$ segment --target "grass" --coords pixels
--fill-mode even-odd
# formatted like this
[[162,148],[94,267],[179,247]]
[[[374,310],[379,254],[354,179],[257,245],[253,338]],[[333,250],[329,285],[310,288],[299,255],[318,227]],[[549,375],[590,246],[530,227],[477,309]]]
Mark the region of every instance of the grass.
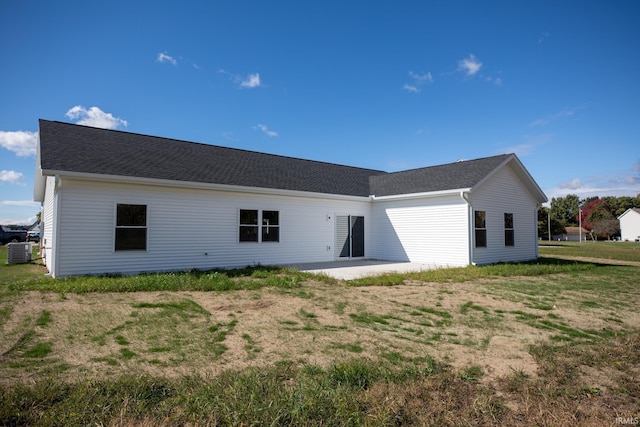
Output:
[[[45,269],[32,263],[22,265],[14,265],[2,271],[3,277],[8,285],[4,291],[23,291],[30,290],[46,292],[71,293],[116,292],[182,291],[217,291],[254,290],[266,287],[271,287],[286,290],[300,287],[300,283],[312,277],[316,280],[331,283],[336,281],[323,275],[314,275],[287,268],[277,268],[262,266],[255,266],[232,270],[216,270],[206,271],[194,270],[185,272],[155,273],[127,276],[115,274],[96,276],[72,277],[64,279],[44,278]],[[42,274],[42,278],[33,274],[34,270]],[[6,250],[0,249],[0,259],[3,254]]]
[[591,241],[581,242],[553,242],[541,241],[539,251],[540,255],[544,257],[568,256],[577,257],[600,259],[623,261],[640,262],[640,243],[636,242],[595,242]]
[[[597,261],[581,262],[550,258],[555,251],[571,250],[574,256],[588,256],[593,249],[585,243],[540,249],[545,257],[535,262],[437,270],[364,279],[345,283],[288,270],[257,266],[238,270],[52,280],[42,277],[41,266],[0,266],[0,332],[9,345],[0,351],[0,376],[28,379],[0,383],[0,425],[371,425],[612,425],[618,416],[637,418],[640,396],[637,368],[640,364],[640,329],[628,319],[640,302],[637,284],[640,269],[635,266],[610,266]],[[496,325],[505,333],[510,325],[521,331],[534,331],[547,338],[530,343],[527,350],[538,366],[535,376],[517,368],[497,378],[472,358],[467,366],[455,367],[444,357],[436,361],[425,349],[450,348],[451,355],[489,349]],[[261,325],[292,337],[291,348],[271,348],[258,329],[244,326],[253,302],[282,297],[303,299],[306,308],[280,314]],[[42,301],[75,293],[87,312],[81,317],[65,319],[66,314],[44,306],[21,318],[15,302],[27,291],[42,291]],[[365,296],[375,286],[413,285],[397,289],[415,295],[429,291],[440,298],[415,303],[411,295],[385,306],[386,310],[370,310],[357,299],[347,299],[339,295],[345,288]],[[90,360],[110,375],[77,375],[71,380],[63,375],[69,367],[58,355],[58,348],[85,340],[95,355]],[[597,242],[600,258],[633,261],[639,245]],[[117,310],[101,304],[100,293],[157,292],[152,301],[133,300],[123,294]],[[221,370],[214,375],[196,373],[200,364],[223,364],[240,353],[250,368]],[[302,342],[312,358],[314,351],[332,353],[336,359],[325,365],[310,363],[290,351]],[[146,365],[177,373],[169,376],[131,373]],[[572,310],[591,317],[594,324],[579,325],[565,315]],[[218,297],[237,307],[221,313]],[[464,295],[456,304],[448,304],[448,296]],[[195,291],[209,292],[200,300],[193,295]],[[255,361],[268,352],[268,363]],[[481,332],[473,338],[467,334],[472,328]],[[322,290],[316,281],[331,285]],[[472,288],[476,297],[463,294]]]
[[[532,354],[540,364],[539,376],[532,377],[518,370],[488,385],[483,383],[484,370],[476,364],[457,372],[430,359],[420,363],[407,361],[397,355],[377,362],[361,358],[348,359],[324,368],[314,365],[300,365],[290,361],[284,361],[265,368],[253,368],[226,372],[213,378],[190,375],[172,379],[146,376],[123,375],[111,380],[82,379],[74,383],[41,382],[0,389],[0,422],[4,425],[188,425],[374,425],[575,425],[575,418],[579,415],[581,425],[612,425],[616,416],[637,416],[637,398],[640,394],[640,383],[628,375],[627,369],[640,363],[640,334],[617,338],[608,344],[557,346],[546,344],[532,345]],[[625,393],[612,394],[594,385],[588,377],[581,375],[578,366],[611,366],[606,371],[613,388],[624,389]]]

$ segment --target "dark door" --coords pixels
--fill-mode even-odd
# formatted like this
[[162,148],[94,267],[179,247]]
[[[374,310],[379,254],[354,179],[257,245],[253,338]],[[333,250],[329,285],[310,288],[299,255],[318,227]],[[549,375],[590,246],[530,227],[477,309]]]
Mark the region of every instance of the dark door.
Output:
[[351,257],[363,257],[365,253],[364,252],[364,216],[351,216]]
[[365,253],[364,248],[364,216],[336,216],[336,250],[339,257],[363,257]]

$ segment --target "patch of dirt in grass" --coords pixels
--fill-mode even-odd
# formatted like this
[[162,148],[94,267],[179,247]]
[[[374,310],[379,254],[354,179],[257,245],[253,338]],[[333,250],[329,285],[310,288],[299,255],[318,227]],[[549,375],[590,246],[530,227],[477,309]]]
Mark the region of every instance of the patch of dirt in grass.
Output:
[[[8,320],[0,326],[0,354],[12,348],[23,333],[19,331],[27,318],[35,320],[44,309],[51,313],[51,322],[43,327],[33,326],[33,342],[52,342],[52,352],[48,357],[63,361],[68,367],[61,375],[72,379],[80,377],[106,377],[122,372],[144,373],[174,377],[186,374],[216,375],[224,370],[267,365],[283,360],[327,366],[337,360],[356,356],[373,359],[395,357],[419,362],[430,356],[461,369],[479,365],[484,372],[483,381],[517,372],[535,376],[537,365],[529,351],[530,346],[559,332],[534,326],[536,319],[546,319],[551,312],[554,322],[562,321],[574,328],[621,328],[640,324],[639,312],[627,313],[617,324],[606,321],[611,309],[567,304],[552,310],[540,310],[527,307],[524,301],[514,301],[491,294],[481,283],[415,284],[386,287],[353,287],[310,281],[294,291],[273,288],[245,291],[211,292],[169,292],[66,294],[23,292],[7,298],[2,304],[13,305]],[[10,351],[0,358],[0,383],[9,384],[27,382],[38,376],[38,372],[13,367],[21,355]],[[533,317],[529,320],[516,313],[524,313]]]

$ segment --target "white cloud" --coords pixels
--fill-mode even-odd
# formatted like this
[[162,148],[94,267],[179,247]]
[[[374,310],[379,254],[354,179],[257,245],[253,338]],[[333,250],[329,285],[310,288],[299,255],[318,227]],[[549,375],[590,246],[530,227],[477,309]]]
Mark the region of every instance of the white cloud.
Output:
[[231,81],[238,85],[242,88],[252,88],[261,87],[262,84],[259,73],[252,74],[248,74],[247,77],[243,78],[241,76],[232,73],[223,69],[219,69],[218,73],[228,76]]
[[156,61],[162,63],[169,63],[175,66],[177,65],[177,60],[172,57],[165,52],[161,53],[158,53]]
[[524,157],[531,154],[536,148],[537,144],[533,143],[524,143],[522,144],[506,147],[500,151],[504,154],[508,154],[515,153],[519,157]]
[[421,92],[420,86],[429,83],[433,83],[433,78],[430,72],[422,74],[418,74],[412,71],[409,71],[409,76],[412,78],[413,82],[409,84],[405,84],[403,87],[403,90],[413,93],[417,93]]
[[73,120],[77,119],[76,123],[82,125],[108,129],[115,129],[122,125],[122,126],[127,127],[127,121],[113,116],[111,113],[105,113],[99,108],[94,106],[88,109],[82,106],[74,106],[64,115]]
[[553,197],[563,197],[569,194],[576,194],[582,199],[596,196],[601,197],[612,196],[616,197],[627,196],[634,197],[640,193],[640,175],[637,168],[640,168],[640,164],[636,163],[628,170],[623,170],[613,175],[578,177],[558,183],[556,187],[544,189],[545,194],[551,199]]
[[7,200],[9,201],[4,201],[0,202],[0,205],[5,206],[29,207],[35,207],[40,206],[40,203],[38,202],[33,201],[29,200],[23,200],[13,201]]
[[543,43],[546,39],[550,37],[550,33],[548,32],[543,32],[540,36],[538,40],[538,43],[539,45]]
[[562,189],[574,190],[579,189],[584,187],[583,183],[582,182],[579,178],[574,178],[571,180],[566,182],[562,182],[558,184],[558,187]]
[[259,73],[254,73],[256,74],[249,74],[246,79],[245,79],[240,82],[240,86],[242,87],[251,88],[259,87],[261,84]]
[[404,90],[408,92],[414,93],[418,93],[421,91],[418,87],[413,85],[405,84],[403,87]]
[[458,70],[465,72],[468,76],[472,76],[478,73],[482,67],[482,63],[471,53],[468,58],[458,61]]
[[38,132],[22,131],[12,131],[8,132],[4,131],[0,131],[0,146],[15,153],[19,156],[23,157],[35,155],[37,147]]
[[492,76],[487,76],[489,77],[486,77],[486,81],[492,83],[497,86],[502,86],[502,80],[500,77],[494,78],[490,77]]
[[411,71],[410,70],[409,75],[409,76],[413,78],[416,82],[421,83],[431,83],[433,82],[433,78],[430,72],[420,75]]
[[5,182],[18,185],[24,185],[21,181],[23,175],[21,172],[17,172],[12,170],[3,170],[1,171],[0,172],[0,182]]
[[278,133],[274,131],[269,130],[266,125],[258,124],[254,127],[254,129],[258,129],[270,137],[274,137],[278,136]]
[[29,200],[2,200],[0,203],[0,212],[6,216],[0,217],[0,224],[5,225],[28,225],[32,224],[36,221],[36,217],[34,214],[40,210],[40,203]]
[[531,127],[542,126],[549,124],[549,123],[560,119],[570,117],[583,107],[579,107],[567,108],[555,114],[550,115],[539,119],[534,120],[530,125]]
[[522,142],[519,144],[517,144],[498,149],[498,153],[503,154],[507,154],[514,153],[520,157],[528,156],[534,152],[538,147],[548,143],[552,139],[550,134],[539,133],[541,134],[526,134],[522,136]]

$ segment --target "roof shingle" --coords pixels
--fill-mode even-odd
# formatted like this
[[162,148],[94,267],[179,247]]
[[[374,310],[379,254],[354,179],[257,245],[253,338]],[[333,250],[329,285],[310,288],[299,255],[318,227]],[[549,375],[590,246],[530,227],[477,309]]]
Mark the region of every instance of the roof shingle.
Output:
[[511,155],[505,154],[496,156],[422,168],[374,176],[370,176],[370,186],[371,194],[379,197],[392,195],[422,193],[456,189],[472,188],[502,164]]
[[501,155],[479,159],[392,173],[381,171],[204,144],[45,120],[40,120],[40,149],[41,169],[46,172],[69,172],[239,186],[288,190],[352,196],[383,196],[471,188],[481,181],[512,155]]
[[368,197],[369,193],[369,176],[386,173],[381,171],[301,159],[151,136],[50,121],[40,120],[41,169],[45,170],[135,177],[190,182],[220,184]]

